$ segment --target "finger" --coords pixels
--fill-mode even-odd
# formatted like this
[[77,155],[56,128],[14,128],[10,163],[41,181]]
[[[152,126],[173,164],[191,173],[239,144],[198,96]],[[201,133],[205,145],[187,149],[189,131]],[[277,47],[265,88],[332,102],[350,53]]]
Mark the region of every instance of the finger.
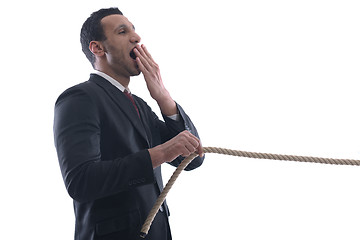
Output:
[[185,129],[184,134],[186,134],[192,139],[193,143],[193,145],[196,149],[196,153],[199,154],[200,157],[203,157],[204,153],[204,152],[200,139],[196,137],[196,136],[192,134],[188,131],[186,131]]
[[152,57],[148,50],[147,49],[143,43],[141,46],[144,51],[149,58],[154,62],[155,62]]
[[136,60],[138,66],[140,70],[144,75],[148,73],[148,70],[144,65],[139,57],[137,57]]
[[196,144],[197,145],[193,145],[193,147],[196,148],[192,151],[196,153],[201,157],[205,156],[204,155],[204,151],[202,146],[201,141],[197,141]]
[[179,135],[179,139],[182,139],[186,145],[187,141],[188,142],[192,145],[196,147],[198,146],[199,142],[198,138],[197,138],[188,131],[186,130],[182,132]]
[[155,67],[150,65],[148,61],[143,57],[137,49],[134,50],[134,51],[137,56],[136,60],[138,65],[140,69],[144,75],[146,81],[150,73],[156,71],[156,69]]
[[154,63],[152,59],[147,56],[143,48],[139,46],[136,46],[138,47],[134,49],[137,50],[135,51],[134,51],[136,55],[136,51],[139,53],[138,54],[137,56],[140,57],[140,58],[143,62],[145,67],[147,67],[149,69],[154,66],[155,63]]
[[200,143],[197,149],[197,152],[201,158],[202,157],[204,156],[204,151],[200,140]]
[[193,136],[189,138],[189,144],[186,145],[187,149],[192,153],[196,153],[200,155],[202,158],[203,154],[203,149],[201,143],[199,139]]
[[190,156],[191,152],[192,153],[186,146],[182,146],[184,147],[181,149],[181,155],[182,157],[186,157]]
[[[147,60],[141,55],[140,51],[136,48],[135,47],[134,52],[136,56],[136,60],[139,66],[139,67],[141,64],[145,71],[150,71],[151,67]],[[140,63],[140,65],[139,65],[139,61]],[[140,70],[142,70],[141,68]]]
[[196,153],[194,152],[198,149],[191,143],[186,145],[185,144],[185,148],[191,153]]
[[188,131],[186,131],[190,140],[191,138],[195,145],[195,141],[196,143],[196,147],[198,147],[198,145],[202,144],[200,143],[200,139],[198,138],[190,132]]

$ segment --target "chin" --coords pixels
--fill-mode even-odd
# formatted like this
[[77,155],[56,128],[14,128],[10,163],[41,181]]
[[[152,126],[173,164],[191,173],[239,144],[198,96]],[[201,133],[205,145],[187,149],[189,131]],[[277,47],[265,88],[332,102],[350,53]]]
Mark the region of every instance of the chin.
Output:
[[141,71],[140,70],[136,70],[138,71],[132,73],[131,76],[136,76],[140,75]]

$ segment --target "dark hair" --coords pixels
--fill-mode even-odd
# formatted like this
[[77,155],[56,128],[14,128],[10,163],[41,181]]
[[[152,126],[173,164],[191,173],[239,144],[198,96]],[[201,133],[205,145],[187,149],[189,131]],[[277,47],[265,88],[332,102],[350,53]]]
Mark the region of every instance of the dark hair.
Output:
[[90,16],[83,24],[80,35],[80,41],[82,46],[82,50],[94,68],[95,58],[93,54],[89,49],[89,45],[91,41],[102,41],[106,40],[106,36],[105,36],[101,22],[102,19],[107,16],[116,14],[123,15],[121,11],[117,8],[109,8],[105,9],[101,9],[97,11],[92,13]]

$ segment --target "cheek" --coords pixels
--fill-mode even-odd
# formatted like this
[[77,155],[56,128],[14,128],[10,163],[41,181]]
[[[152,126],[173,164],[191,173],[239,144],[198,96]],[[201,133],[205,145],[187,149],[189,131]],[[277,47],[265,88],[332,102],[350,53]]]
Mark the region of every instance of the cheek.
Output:
[[127,55],[126,54],[122,49],[117,47],[109,46],[107,49],[107,53],[109,61],[114,62],[121,62],[125,61]]
[[109,39],[105,41],[104,47],[106,48],[106,52],[107,58],[110,64],[121,64],[126,65],[129,61],[130,56],[128,50],[128,46],[125,41],[120,41],[120,39],[119,38],[117,42],[116,39]]

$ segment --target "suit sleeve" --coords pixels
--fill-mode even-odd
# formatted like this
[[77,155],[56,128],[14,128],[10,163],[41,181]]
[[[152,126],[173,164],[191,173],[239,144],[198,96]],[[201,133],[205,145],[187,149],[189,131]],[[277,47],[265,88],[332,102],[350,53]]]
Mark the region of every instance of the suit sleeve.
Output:
[[73,87],[62,94],[57,101],[55,105],[54,122],[54,138],[63,179],[69,194],[75,200],[81,202],[86,202],[91,201],[117,193],[137,186],[155,182],[150,156],[148,150],[143,150],[125,157],[106,161],[101,161],[100,144],[100,120],[99,111],[87,93],[75,87]]
[[[173,120],[163,115],[163,116],[167,130],[168,131],[163,131],[167,134],[162,136],[165,141],[166,141],[170,139],[178,134],[183,131],[186,130],[193,134],[195,136],[200,139],[198,132],[195,126],[189,117],[178,103],[177,106],[181,119],[178,121]],[[188,171],[192,170],[202,165],[203,162],[205,157],[199,157],[199,156],[193,160],[184,170]],[[177,167],[184,159],[185,158],[180,156],[173,161],[168,164],[170,164]]]

